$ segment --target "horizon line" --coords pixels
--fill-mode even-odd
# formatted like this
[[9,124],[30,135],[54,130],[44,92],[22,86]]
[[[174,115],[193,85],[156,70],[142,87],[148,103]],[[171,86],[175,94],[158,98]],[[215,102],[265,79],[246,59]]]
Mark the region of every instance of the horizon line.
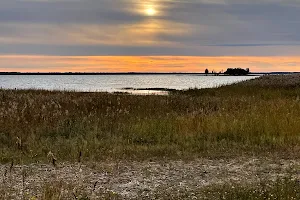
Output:
[[[108,75],[113,74],[111,75],[126,74],[207,74],[203,72],[66,72],[68,71],[64,72],[20,72],[8,71],[6,72],[2,71],[2,73],[0,70],[0,75],[11,75],[30,74],[37,74],[44,75],[42,74],[59,75],[59,74],[66,75],[87,74],[91,74],[98,75],[96,74],[103,75]],[[287,74],[300,73],[300,71],[288,72],[290,71],[272,71],[268,72],[251,72],[248,74],[277,74],[275,73],[282,74],[280,73]],[[215,73],[207,73],[210,74],[225,74],[223,73],[217,72]]]

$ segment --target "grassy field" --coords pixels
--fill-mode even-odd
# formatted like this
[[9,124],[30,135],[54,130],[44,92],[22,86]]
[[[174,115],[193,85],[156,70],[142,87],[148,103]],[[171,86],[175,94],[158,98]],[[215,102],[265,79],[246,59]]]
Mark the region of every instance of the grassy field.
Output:
[[300,78],[297,74],[287,76],[265,76],[254,80],[214,89],[208,89],[171,92],[170,96],[141,96],[101,93],[84,93],[20,90],[0,90],[0,162],[8,163],[13,160],[17,163],[46,161],[50,151],[52,152],[58,161],[77,161],[81,160],[90,161],[125,159],[141,160],[154,159],[187,159],[201,157],[227,157],[246,154],[255,155],[266,153],[274,154],[278,153],[290,156],[297,156],[300,148]]
[[[192,89],[185,91],[171,91],[169,96],[139,96],[124,94],[92,93],[61,92],[34,90],[0,90],[0,164],[0,173],[2,177],[0,187],[0,199],[101,199],[137,199],[143,195],[156,199],[239,199],[299,199],[300,140],[300,75],[285,75],[283,76],[266,76],[253,80],[213,89]],[[37,164],[50,162],[55,158],[57,166]],[[227,183],[231,179],[233,183],[219,184],[219,182]],[[134,177],[137,182],[131,182]],[[262,176],[267,180],[260,180]],[[262,160],[257,162],[256,157]]]

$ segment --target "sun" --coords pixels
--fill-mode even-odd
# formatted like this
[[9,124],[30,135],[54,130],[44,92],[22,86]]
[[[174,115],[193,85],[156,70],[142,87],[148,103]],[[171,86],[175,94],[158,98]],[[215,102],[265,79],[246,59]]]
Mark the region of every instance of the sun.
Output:
[[145,10],[145,13],[149,16],[153,16],[158,12],[153,8],[149,8]]

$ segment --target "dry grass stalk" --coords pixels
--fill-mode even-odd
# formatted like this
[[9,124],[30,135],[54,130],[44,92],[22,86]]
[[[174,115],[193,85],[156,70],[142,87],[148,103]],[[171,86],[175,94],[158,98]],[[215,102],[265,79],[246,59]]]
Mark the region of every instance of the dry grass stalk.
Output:
[[57,160],[53,153],[50,151],[49,152],[47,155],[47,156],[49,160],[51,164],[52,162],[52,164],[55,168],[57,166],[56,163]]

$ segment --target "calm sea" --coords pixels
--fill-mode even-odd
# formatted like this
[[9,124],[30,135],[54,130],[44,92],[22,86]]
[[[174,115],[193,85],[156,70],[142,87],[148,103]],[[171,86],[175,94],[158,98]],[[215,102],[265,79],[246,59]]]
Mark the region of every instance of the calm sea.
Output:
[[210,88],[256,78],[255,76],[211,76],[189,75],[0,75],[0,87],[7,89],[35,89],[58,90],[66,90],[90,92],[98,92],[102,91],[111,92],[129,92],[139,94],[159,94],[165,92],[146,90],[141,91],[139,90],[126,90],[123,88],[162,88],[175,89],[204,88]]

